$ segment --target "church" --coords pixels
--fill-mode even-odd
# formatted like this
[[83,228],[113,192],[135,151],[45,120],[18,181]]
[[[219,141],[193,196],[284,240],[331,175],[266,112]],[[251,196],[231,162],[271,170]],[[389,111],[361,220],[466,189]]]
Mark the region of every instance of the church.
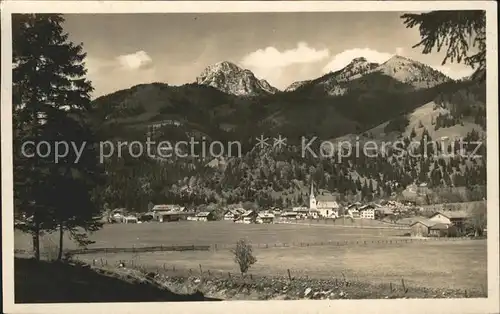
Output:
[[310,212],[318,212],[319,216],[323,217],[332,218],[338,218],[338,212],[339,206],[334,197],[330,195],[320,195],[316,198],[314,194],[314,187],[312,181],[309,197],[309,208]]

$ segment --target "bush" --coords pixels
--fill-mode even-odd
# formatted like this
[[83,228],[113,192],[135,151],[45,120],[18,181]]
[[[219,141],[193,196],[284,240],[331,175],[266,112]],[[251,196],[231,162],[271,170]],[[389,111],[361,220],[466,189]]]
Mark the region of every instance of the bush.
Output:
[[256,258],[253,254],[253,249],[251,244],[244,239],[240,239],[237,243],[235,249],[231,251],[234,255],[234,260],[239,266],[241,274],[244,275],[253,264],[257,262]]
[[473,231],[475,237],[479,237],[483,236],[484,230],[487,226],[487,211],[485,202],[481,202],[476,204],[475,204],[471,211],[471,216],[467,219],[466,224],[467,229]]

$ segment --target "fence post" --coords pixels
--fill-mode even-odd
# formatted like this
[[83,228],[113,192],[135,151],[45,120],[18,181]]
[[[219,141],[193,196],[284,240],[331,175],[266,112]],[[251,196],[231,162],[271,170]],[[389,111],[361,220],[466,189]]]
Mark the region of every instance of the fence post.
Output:
[[201,263],[200,265],[199,263],[200,273],[203,274],[202,267]]
[[290,281],[292,281],[292,279],[291,274],[289,269],[287,269],[288,276]]

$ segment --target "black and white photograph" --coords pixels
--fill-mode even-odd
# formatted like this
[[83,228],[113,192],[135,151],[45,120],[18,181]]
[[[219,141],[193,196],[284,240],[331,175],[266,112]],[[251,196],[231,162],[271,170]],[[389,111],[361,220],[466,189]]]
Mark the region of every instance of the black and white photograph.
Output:
[[1,91],[2,223],[4,313],[64,313],[93,306],[104,313],[126,311],[201,313],[238,312],[322,313],[340,309],[373,313],[499,313],[499,261],[497,28],[496,3],[481,1],[401,1],[197,2],[71,1],[2,2],[2,87]]

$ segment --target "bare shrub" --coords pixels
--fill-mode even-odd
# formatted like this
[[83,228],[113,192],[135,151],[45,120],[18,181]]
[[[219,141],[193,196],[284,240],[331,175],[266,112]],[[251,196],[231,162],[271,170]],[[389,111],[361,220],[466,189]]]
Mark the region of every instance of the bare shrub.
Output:
[[483,236],[484,230],[487,226],[487,210],[485,202],[481,202],[474,204],[471,210],[471,216],[466,220],[466,225],[468,229],[473,231],[475,236]]
[[253,264],[257,262],[256,258],[253,254],[253,249],[251,244],[245,239],[241,239],[236,243],[236,248],[230,251],[234,254],[234,260],[239,266],[241,274],[244,275]]

